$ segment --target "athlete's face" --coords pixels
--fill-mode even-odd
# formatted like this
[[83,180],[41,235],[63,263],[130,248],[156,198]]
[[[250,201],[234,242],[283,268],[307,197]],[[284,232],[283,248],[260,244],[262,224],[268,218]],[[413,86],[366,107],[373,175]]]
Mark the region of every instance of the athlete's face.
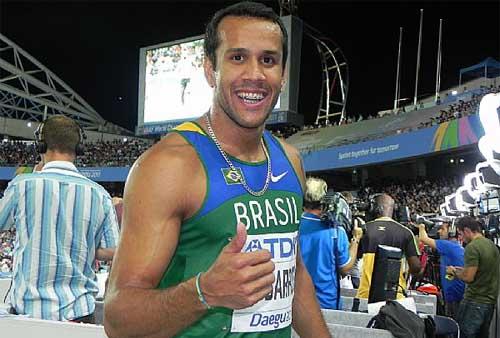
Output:
[[246,128],[257,128],[263,125],[275,105],[278,98],[283,81],[282,54],[282,36],[280,26],[264,19],[227,16],[219,23],[218,30],[220,43],[216,53],[216,66],[212,65],[208,59],[205,60],[205,74],[209,83],[214,89],[214,109],[221,110],[238,126]]

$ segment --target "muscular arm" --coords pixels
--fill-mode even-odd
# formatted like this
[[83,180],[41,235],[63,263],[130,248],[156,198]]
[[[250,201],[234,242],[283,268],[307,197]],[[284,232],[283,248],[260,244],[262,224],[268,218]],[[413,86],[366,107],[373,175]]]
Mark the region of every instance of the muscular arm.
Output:
[[297,254],[297,264],[295,282],[295,291],[292,310],[293,316],[293,329],[302,337],[314,337],[316,338],[331,337],[325,322],[323,318],[317,301],[313,284],[311,279],[302,261],[300,253]]
[[425,225],[424,224],[420,224],[418,225],[419,229],[419,241],[423,242],[426,246],[427,245],[433,249],[436,250],[436,241],[433,239],[428,237],[428,235],[425,229]]
[[115,249],[113,248],[100,248],[96,250],[96,254],[95,257],[97,260],[106,261],[111,261],[113,258],[115,251]]
[[109,337],[159,337],[172,336],[202,316],[206,310],[198,300],[193,279],[164,290],[155,289],[170,261],[177,245],[180,225],[186,211],[188,203],[183,193],[190,184],[175,174],[183,171],[183,177],[196,177],[194,166],[185,166],[185,159],[179,152],[191,150],[179,144],[171,144],[165,139],[143,155],[134,165],[126,184],[124,200],[125,205],[120,246],[117,250],[110,278],[109,288],[105,304],[105,330]]
[[349,248],[349,255],[350,259],[348,264],[340,268],[340,273],[344,276],[350,271],[355,264],[357,260],[357,253],[359,244],[359,240],[357,240],[351,242]]
[[408,257],[407,259],[409,266],[409,270],[412,275],[417,276],[421,271],[421,265],[418,256],[411,256],[413,257]]
[[[296,332],[302,337],[314,337],[316,338],[331,337],[321,312],[316,296],[314,287],[311,279],[302,261],[299,249],[297,255],[297,264],[295,280],[295,290],[292,311],[293,318],[292,325]],[[303,190],[305,186],[305,176],[300,155],[295,148],[281,141],[286,153],[290,159],[293,166],[300,179]]]
[[457,278],[465,282],[466,283],[471,283],[473,282],[478,269],[478,267],[476,266],[468,266],[464,268],[460,267],[449,266],[448,268],[447,266],[447,272],[449,272]]
[[405,247],[403,249],[405,255],[409,266],[409,271],[412,275],[417,276],[421,273],[421,265],[419,257],[420,254],[415,236],[408,230],[409,233],[408,236]]
[[362,229],[358,227],[356,223],[354,223],[354,228],[352,232],[352,239],[349,245],[349,260],[348,264],[340,268],[340,271],[343,276],[347,275],[351,270],[357,261],[358,255],[359,244],[363,235],[363,233]]

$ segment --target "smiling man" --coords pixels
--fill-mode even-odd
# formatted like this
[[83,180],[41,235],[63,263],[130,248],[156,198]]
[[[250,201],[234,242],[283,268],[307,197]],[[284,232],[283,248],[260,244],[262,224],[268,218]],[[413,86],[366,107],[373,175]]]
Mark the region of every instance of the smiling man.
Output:
[[270,8],[258,3],[243,2],[218,11],[206,27],[204,74],[214,93],[213,103],[209,112],[198,120],[183,124],[139,158],[133,167],[125,188],[122,238],[113,267],[105,309],[105,330],[110,337],[291,337],[291,325],[303,337],[330,337],[316,300],[311,280],[300,258],[297,236],[303,197],[304,175],[298,151],[281,142],[265,131],[264,124],[277,100],[284,81],[284,72],[287,56],[287,33],[280,19]]

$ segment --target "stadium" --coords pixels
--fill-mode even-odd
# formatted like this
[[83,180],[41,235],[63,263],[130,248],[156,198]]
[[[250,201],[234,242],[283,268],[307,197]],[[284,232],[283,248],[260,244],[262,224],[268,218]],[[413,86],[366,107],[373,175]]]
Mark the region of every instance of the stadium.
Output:
[[[341,46],[299,17],[298,8],[308,4],[281,0],[271,6],[277,8],[288,33],[289,59],[285,74],[286,81],[266,122],[266,129],[277,138],[293,146],[299,151],[306,175],[323,179],[339,201],[345,199],[338,193],[347,191],[354,199],[346,202],[352,213],[369,221],[363,205],[371,205],[374,195],[385,193],[393,198],[398,211],[393,218],[418,234],[415,223],[424,220],[429,222],[429,235],[442,217],[452,219],[471,214],[482,222],[484,235],[498,245],[500,234],[500,166],[498,158],[500,139],[491,125],[498,124],[498,108],[486,118],[483,98],[500,96],[500,63],[496,54],[471,64],[462,64],[454,76],[458,81],[442,80],[451,86],[441,89],[441,27],[436,62],[435,92],[418,93],[419,63],[416,67],[415,93],[413,98],[402,98],[401,77],[396,76],[394,101],[378,112],[376,108],[364,115],[348,110],[351,67]],[[133,131],[118,125],[100,113],[64,81],[65,75],[55,73],[38,60],[36,55],[1,33],[0,40],[0,198],[15,177],[30,174],[41,160],[36,133],[50,116],[63,115],[76,121],[84,133],[84,152],[76,158],[75,165],[83,176],[103,186],[114,200],[117,216],[121,223],[125,183],[137,158],[183,123],[200,117],[211,107],[212,95],[203,73],[204,36],[187,33],[179,38],[136,48],[139,57],[137,105],[137,122]],[[94,276],[99,285],[95,311],[95,324],[83,325],[67,321],[59,322],[8,315],[17,231],[13,228],[0,233],[0,331],[24,337],[34,336],[53,337],[73,335],[79,337],[105,337],[103,303],[110,262],[96,263]],[[395,337],[388,330],[367,328],[368,322],[374,315],[366,301],[360,303],[360,312],[351,312],[354,303],[359,301],[351,285],[341,291],[343,305],[340,310],[322,310],[329,332],[336,337]],[[443,295],[439,280],[439,263],[431,262],[420,285],[433,284],[438,288],[435,292],[418,291],[414,281],[408,292],[417,313],[445,318]],[[315,50],[317,98],[306,112],[302,103],[303,79],[309,70],[305,64],[312,61],[309,50]],[[500,337],[500,319],[495,311],[489,331],[489,337]],[[460,189],[473,183],[463,179],[468,174],[478,175],[482,183],[481,188]],[[450,329],[448,337],[455,336],[459,330]],[[397,74],[402,70],[398,54]],[[484,139],[492,140],[484,151]]]

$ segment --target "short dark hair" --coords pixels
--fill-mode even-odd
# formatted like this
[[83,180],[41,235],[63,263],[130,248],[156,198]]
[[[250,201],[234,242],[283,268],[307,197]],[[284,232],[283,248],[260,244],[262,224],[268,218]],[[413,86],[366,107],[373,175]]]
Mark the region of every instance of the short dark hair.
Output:
[[216,50],[220,44],[220,40],[218,32],[218,27],[223,18],[227,16],[231,16],[253,18],[258,18],[270,21],[278,25],[279,25],[282,35],[282,67],[285,68],[288,54],[288,34],[284,25],[280,17],[274,12],[272,8],[268,7],[263,4],[254,2],[244,1],[227,7],[217,11],[208,23],[206,27],[204,42],[204,50],[205,56],[210,60],[215,70],[216,66]]
[[457,222],[456,223],[456,228],[460,230],[460,231],[464,231],[464,228],[468,228],[473,232],[481,232],[482,230],[482,226],[480,222],[474,218],[470,216],[464,216],[460,218],[459,218]]
[[63,115],[56,115],[48,118],[43,124],[41,132],[41,137],[47,145],[46,149],[68,154],[76,154],[76,147],[80,141],[80,126],[72,119]]

